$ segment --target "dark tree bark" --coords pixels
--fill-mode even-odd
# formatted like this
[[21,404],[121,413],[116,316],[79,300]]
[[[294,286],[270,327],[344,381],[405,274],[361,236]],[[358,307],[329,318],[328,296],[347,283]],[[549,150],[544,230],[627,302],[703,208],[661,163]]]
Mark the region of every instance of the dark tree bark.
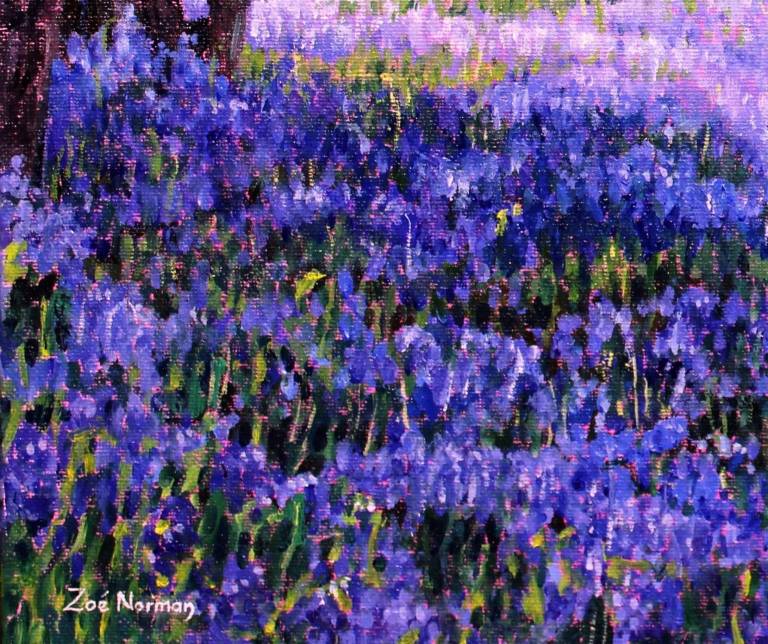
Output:
[[62,33],[66,36],[73,33],[77,33],[87,37],[97,32],[101,26],[110,21],[116,15],[116,8],[114,0],[64,0],[62,20]]
[[[41,179],[45,127],[47,118],[47,92],[52,61],[63,52],[66,39],[73,32],[88,36],[113,19],[127,2],[120,0],[0,0],[0,168],[5,167],[13,155],[22,154],[25,158],[25,169],[36,182]],[[154,43],[164,42],[167,47],[174,48],[182,32],[195,33],[198,38],[197,51],[207,58],[215,57],[220,71],[229,76],[235,71],[243,41],[248,0],[209,0],[209,17],[189,24],[184,21],[181,0],[134,0],[136,14]]]
[[184,31],[185,25],[181,0],[135,0],[134,4],[138,18],[145,28],[147,33],[156,43],[164,42],[167,47],[171,48],[175,47],[179,36]]
[[40,178],[44,127],[47,114],[47,86],[52,62],[60,51],[60,27],[62,11],[62,0],[32,0],[17,2],[2,0],[0,7],[0,165],[5,165],[13,155],[22,154],[26,160],[26,169],[35,180]]
[[210,54],[216,57],[220,71],[230,77],[237,67],[244,37],[248,0],[209,0],[210,40]]

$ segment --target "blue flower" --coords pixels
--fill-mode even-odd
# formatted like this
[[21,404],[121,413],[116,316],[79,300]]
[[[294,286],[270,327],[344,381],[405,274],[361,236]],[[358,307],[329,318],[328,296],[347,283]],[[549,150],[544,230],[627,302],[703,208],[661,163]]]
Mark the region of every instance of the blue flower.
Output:
[[688,423],[686,418],[682,417],[674,417],[669,419],[660,421],[649,431],[644,434],[642,441],[642,446],[656,453],[664,452],[676,448],[687,436],[687,429]]

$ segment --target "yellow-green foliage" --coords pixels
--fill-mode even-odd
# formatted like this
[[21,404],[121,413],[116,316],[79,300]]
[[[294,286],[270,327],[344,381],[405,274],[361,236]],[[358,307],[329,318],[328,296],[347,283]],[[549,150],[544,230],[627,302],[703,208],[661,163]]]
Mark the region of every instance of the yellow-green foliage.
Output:
[[[394,90],[408,103],[414,94],[426,88],[433,90],[439,87],[463,87],[484,88],[505,78],[507,65],[494,59],[484,58],[476,47],[472,48],[456,72],[452,72],[454,57],[448,49],[444,48],[424,56],[415,56],[409,50],[398,57],[391,52],[360,45],[355,52],[331,64],[321,59],[293,54],[294,72],[299,79],[308,80],[313,74],[326,73],[332,81],[344,84],[354,90],[365,91]],[[272,66],[283,54],[246,47],[240,59],[240,73],[246,79],[261,79],[269,77]],[[530,65],[532,73],[536,73],[541,65],[535,61]]]

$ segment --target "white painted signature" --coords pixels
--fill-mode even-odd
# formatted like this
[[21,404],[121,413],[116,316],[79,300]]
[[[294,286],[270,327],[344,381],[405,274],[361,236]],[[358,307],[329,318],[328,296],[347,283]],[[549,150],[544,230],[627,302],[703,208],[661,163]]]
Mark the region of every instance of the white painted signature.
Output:
[[[126,593],[120,590],[116,595],[116,612],[155,613],[166,613],[184,615],[187,622],[198,612],[194,603],[190,601],[172,600],[159,597],[154,597],[135,599],[133,591]],[[63,610],[67,612],[93,612],[97,610],[101,613],[108,613],[112,608],[109,598],[109,590],[102,594],[98,601],[86,596],[86,589],[69,587],[68,592],[75,593],[75,597]]]

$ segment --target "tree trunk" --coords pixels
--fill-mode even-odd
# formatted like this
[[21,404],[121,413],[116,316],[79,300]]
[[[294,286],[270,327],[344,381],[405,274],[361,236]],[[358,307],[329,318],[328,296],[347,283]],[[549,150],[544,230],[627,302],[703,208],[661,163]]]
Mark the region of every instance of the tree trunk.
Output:
[[180,35],[184,31],[185,25],[181,0],[135,0],[134,4],[138,18],[145,28],[147,33],[156,43],[163,42],[169,48],[174,48]]
[[47,113],[47,87],[52,62],[60,50],[60,28],[62,9],[62,0],[29,0],[25,2],[3,2],[0,8],[0,165],[5,166],[13,155],[24,155],[26,171],[35,179],[40,178],[43,143],[43,135]]
[[85,37],[89,37],[98,31],[104,24],[109,22],[116,14],[116,4],[114,0],[64,0],[61,32],[66,37],[73,33],[77,33]]
[[[124,0],[37,0],[14,2],[3,0],[0,4],[0,168],[5,167],[12,156],[20,154],[25,157],[25,169],[34,181],[39,181],[42,173],[44,134],[47,117],[47,92],[52,61],[61,54],[67,37],[74,31],[88,37],[113,18],[124,4]],[[209,17],[192,23],[185,23],[181,0],[134,0],[136,14],[155,43],[164,42],[170,49],[175,46],[180,35],[184,30],[199,35],[198,51],[207,57],[215,57],[221,72],[231,77],[237,66],[244,33],[248,0],[209,0]]]
[[230,77],[237,67],[244,37],[248,0],[209,0],[210,40],[211,44],[209,54],[216,57],[221,72]]

